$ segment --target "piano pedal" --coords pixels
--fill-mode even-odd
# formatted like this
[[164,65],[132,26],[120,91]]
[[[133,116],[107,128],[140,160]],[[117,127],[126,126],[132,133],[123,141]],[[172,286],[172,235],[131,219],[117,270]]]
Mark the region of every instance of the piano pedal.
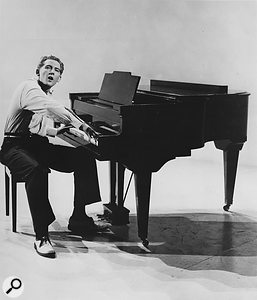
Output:
[[111,221],[110,216],[107,214],[97,214],[96,217],[97,215],[97,220],[101,221],[105,221],[110,223]]
[[118,226],[125,225],[129,224],[129,212],[130,212],[127,208],[123,207],[119,207],[115,204],[109,203],[103,205],[104,207],[104,215],[110,220],[112,225],[116,225]]

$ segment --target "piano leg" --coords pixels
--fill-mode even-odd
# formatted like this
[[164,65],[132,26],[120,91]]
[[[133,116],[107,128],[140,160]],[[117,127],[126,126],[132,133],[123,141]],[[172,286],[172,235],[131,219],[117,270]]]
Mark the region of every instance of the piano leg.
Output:
[[116,162],[112,161],[109,162],[110,178],[110,202],[113,206],[116,202]]
[[124,191],[124,176],[125,168],[123,165],[113,161],[110,161],[110,201],[108,204],[104,204],[104,215],[110,220],[113,225],[125,225],[129,223],[129,210],[124,207],[124,201],[123,197]]
[[224,179],[225,201],[225,206],[222,208],[226,211],[228,211],[233,202],[234,189],[235,185],[237,169],[239,155],[239,151],[243,148],[243,144],[239,143],[238,144],[232,143],[229,141],[215,141],[215,146],[219,149],[223,150],[224,172]]
[[116,163],[115,161],[111,161],[110,160],[109,165],[110,187],[110,198],[109,203],[103,204],[104,210],[104,216],[108,221],[112,221],[112,213],[113,211],[116,207]]
[[228,211],[233,202],[233,197],[236,178],[237,166],[238,164],[239,150],[235,149],[228,149],[230,150],[223,151],[224,169],[224,175],[225,195],[225,206],[222,208],[226,211]]
[[135,172],[134,176],[135,180],[135,188],[137,211],[138,236],[141,239],[144,246],[147,247],[149,243],[147,239],[148,230],[149,208],[150,202],[150,198],[151,180],[152,174],[153,173],[145,171],[147,172]]
[[124,180],[125,168],[122,164],[118,163],[117,164],[117,170],[116,168],[117,174],[117,179],[118,177],[117,184],[117,192],[116,190],[117,196],[117,201],[118,207],[123,207],[124,203],[124,198],[123,200],[124,194]]

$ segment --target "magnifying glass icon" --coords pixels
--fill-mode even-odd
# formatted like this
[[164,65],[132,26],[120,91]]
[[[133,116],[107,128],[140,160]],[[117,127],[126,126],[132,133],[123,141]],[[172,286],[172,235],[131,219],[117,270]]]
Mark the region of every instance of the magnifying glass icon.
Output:
[[21,280],[19,278],[15,278],[11,280],[11,285],[10,283],[11,287],[6,291],[6,294],[9,294],[10,293],[12,289],[17,289],[21,288],[22,284]]

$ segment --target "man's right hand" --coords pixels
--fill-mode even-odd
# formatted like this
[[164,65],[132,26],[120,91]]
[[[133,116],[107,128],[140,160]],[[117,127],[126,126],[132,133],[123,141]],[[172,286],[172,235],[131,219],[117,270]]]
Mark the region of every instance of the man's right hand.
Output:
[[98,136],[97,132],[89,125],[85,123],[83,123],[79,129],[83,131],[91,138],[97,138]]
[[69,130],[67,129],[74,127],[71,125],[62,125],[58,127],[57,130],[57,135],[60,134],[64,133],[65,132]]

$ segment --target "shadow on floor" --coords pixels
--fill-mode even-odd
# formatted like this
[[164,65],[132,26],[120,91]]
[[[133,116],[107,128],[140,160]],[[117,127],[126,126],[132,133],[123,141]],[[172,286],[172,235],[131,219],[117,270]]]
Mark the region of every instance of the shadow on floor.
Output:
[[127,226],[111,226],[110,231],[103,233],[90,236],[76,236],[67,231],[58,224],[58,231],[51,231],[50,236],[55,245],[57,252],[78,252],[87,253],[89,249],[93,250],[100,253],[107,253],[124,252],[136,255],[141,255],[158,258],[166,264],[170,266],[193,270],[218,269],[239,273],[245,275],[257,276],[257,268],[241,268],[238,272],[238,259],[240,259],[240,264],[246,259],[248,264],[256,266],[257,260],[257,222],[252,221],[243,215],[232,214],[185,213],[183,214],[155,215],[150,216],[149,221],[149,233],[148,238],[150,242],[149,247],[150,253],[146,252],[140,247],[141,243],[137,235],[136,216],[130,216],[130,224]]

